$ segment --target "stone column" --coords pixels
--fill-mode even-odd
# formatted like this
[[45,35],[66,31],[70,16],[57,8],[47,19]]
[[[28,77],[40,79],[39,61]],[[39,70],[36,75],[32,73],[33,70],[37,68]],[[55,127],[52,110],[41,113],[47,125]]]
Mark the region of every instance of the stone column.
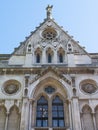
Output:
[[57,64],[57,51],[55,50],[54,52],[53,63]]
[[81,111],[80,115],[81,127],[82,130],[84,130],[83,119],[83,113]]
[[52,125],[52,109],[51,105],[52,107],[51,102],[49,99],[48,108],[48,126],[51,128],[49,130],[51,129]]
[[31,130],[32,126],[32,102],[33,102],[31,98],[29,101],[29,107],[30,105],[29,110],[29,130]]
[[95,113],[92,113],[94,126],[94,130],[97,130],[96,125],[95,117]]
[[46,53],[44,49],[43,48],[42,55],[42,64],[46,64]]
[[73,127],[72,123],[73,125],[72,118],[72,114],[71,101],[69,100],[68,99],[69,103],[69,116],[70,126],[70,130],[72,130],[72,125]]
[[20,129],[23,130],[28,130],[28,126],[29,112],[29,105],[28,98],[24,97],[23,100],[22,109],[21,118],[21,122]]
[[8,123],[9,113],[6,113],[6,117],[5,126],[5,130],[7,130],[8,126]]
[[81,130],[81,126],[80,115],[79,108],[78,97],[73,97],[72,102],[72,110],[73,116],[72,114],[73,118],[72,116],[73,122],[73,130]]

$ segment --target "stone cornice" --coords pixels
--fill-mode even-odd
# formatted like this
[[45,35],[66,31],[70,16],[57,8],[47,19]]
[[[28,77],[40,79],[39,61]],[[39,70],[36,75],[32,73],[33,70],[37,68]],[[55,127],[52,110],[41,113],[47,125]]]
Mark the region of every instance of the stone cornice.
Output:
[[[48,69],[44,67],[45,68],[41,67],[37,68],[39,67],[35,68],[37,67],[31,68],[25,68],[22,67],[18,68],[0,68],[0,75],[9,74],[15,75],[13,74],[18,75],[16,74],[20,75],[18,74],[22,75],[27,74],[41,74],[41,73],[44,69]],[[94,73],[96,69],[97,68],[92,67],[88,68],[90,67],[61,67],[63,68],[59,67],[53,67],[52,69],[56,71],[56,68],[58,72],[59,70],[59,73],[64,74],[94,74]]]

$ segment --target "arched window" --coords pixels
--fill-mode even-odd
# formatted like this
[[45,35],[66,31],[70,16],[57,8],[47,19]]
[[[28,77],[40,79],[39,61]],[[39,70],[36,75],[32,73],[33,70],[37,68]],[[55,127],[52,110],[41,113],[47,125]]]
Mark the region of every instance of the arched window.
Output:
[[39,52],[36,56],[36,63],[40,63],[40,55]]
[[5,130],[5,126],[6,118],[6,109],[2,106],[0,106],[0,130]]
[[52,102],[52,123],[53,127],[64,127],[64,112],[63,101],[58,97],[60,96],[56,96],[54,100]]
[[51,63],[52,61],[52,57],[50,53],[48,55],[48,63]]
[[39,127],[47,127],[48,125],[48,102],[45,98],[44,96],[41,96],[39,100],[37,102],[37,111],[36,122],[36,126]]
[[38,47],[35,51],[35,62],[37,63],[41,63],[42,53],[42,52],[41,48]]
[[59,62],[62,63],[63,63],[63,54],[61,52],[59,55]]
[[61,46],[58,50],[58,61],[59,63],[63,63],[64,61],[65,55],[64,57],[65,53],[65,52],[63,48]]

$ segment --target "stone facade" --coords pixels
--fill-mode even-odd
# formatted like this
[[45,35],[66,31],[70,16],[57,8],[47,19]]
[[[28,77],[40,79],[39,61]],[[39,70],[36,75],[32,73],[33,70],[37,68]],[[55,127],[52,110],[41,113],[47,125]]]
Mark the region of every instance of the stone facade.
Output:
[[43,23],[41,23],[31,35],[27,37],[25,41],[21,43],[19,47],[15,49],[13,53],[8,55],[4,54],[0,55],[0,130],[97,130],[98,128],[98,53],[89,53],[82,47],[66,32],[56,23],[52,17],[52,6],[48,6],[46,9],[47,16]]

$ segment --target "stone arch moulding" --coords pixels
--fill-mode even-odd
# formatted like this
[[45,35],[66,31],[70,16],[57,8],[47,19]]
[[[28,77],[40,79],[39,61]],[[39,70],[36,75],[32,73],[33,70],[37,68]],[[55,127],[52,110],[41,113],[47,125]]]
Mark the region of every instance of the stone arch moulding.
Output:
[[28,98],[32,98],[33,96],[33,98],[37,96],[38,94],[39,96],[38,91],[40,94],[41,89],[44,93],[44,91],[43,91],[45,87],[49,85],[55,88],[56,90],[58,88],[61,92],[62,90],[62,94],[67,96],[65,97],[67,98],[71,98],[72,92],[70,85],[62,79],[60,79],[55,76],[52,75],[47,77],[43,77],[41,78],[36,80],[35,82],[30,85],[29,89],[29,93],[30,97]]
[[83,112],[85,108],[88,108],[91,113],[92,111],[91,105],[90,107],[89,104],[84,104],[81,109],[81,114]]

